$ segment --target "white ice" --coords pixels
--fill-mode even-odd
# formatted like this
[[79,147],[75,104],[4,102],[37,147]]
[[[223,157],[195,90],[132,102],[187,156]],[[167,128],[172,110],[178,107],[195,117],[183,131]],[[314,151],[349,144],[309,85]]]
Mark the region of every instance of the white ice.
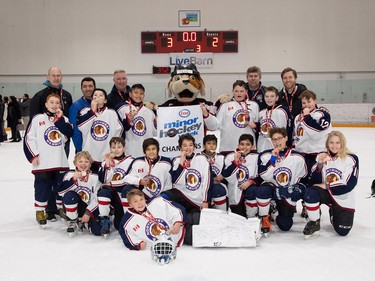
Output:
[[152,260],[149,251],[128,251],[115,231],[107,240],[86,233],[70,239],[66,233],[66,224],[61,221],[48,223],[46,229],[40,229],[35,220],[35,213],[33,205],[33,177],[30,172],[31,166],[25,159],[21,143],[0,143],[0,187],[1,191],[0,216],[0,279],[8,281],[14,280],[63,281],[84,280],[194,280],[210,280],[214,281],[227,280],[375,280],[375,198],[368,199],[371,183],[375,176],[375,129],[367,128],[337,128],[347,136],[349,148],[359,156],[360,176],[356,191],[357,200],[354,227],[347,237],[338,237],[329,222],[327,207],[323,207],[320,236],[312,240],[304,240],[302,233],[306,221],[299,216],[300,204],[292,228],[289,232],[281,232],[275,224],[270,238],[260,240],[257,248],[227,249],[214,248],[204,249],[185,246],[178,249],[176,260],[165,266],[160,266]]

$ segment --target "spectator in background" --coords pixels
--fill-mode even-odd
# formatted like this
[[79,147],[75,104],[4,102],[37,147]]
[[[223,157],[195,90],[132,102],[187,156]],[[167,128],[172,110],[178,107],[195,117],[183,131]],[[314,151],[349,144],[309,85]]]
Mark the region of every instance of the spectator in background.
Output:
[[6,95],[3,100],[4,104],[4,108],[3,119],[4,125],[3,123],[4,131],[5,139],[7,139],[7,135],[5,129],[6,128],[8,128],[8,121],[7,123],[8,115],[8,107],[9,99]]
[[10,101],[8,105],[8,118],[7,116],[8,125],[11,129],[11,142],[17,142],[21,141],[21,136],[19,130],[17,129],[17,125],[22,123],[22,121],[20,104],[19,103],[15,96],[10,96]]
[[128,85],[128,79],[125,70],[119,69],[114,71],[113,79],[114,85],[111,91],[108,95],[107,107],[113,109],[117,110],[117,105],[124,102],[128,101],[131,89]]
[[30,101],[29,96],[28,94],[24,94],[22,100],[21,105],[20,103],[21,109],[21,114],[23,121],[23,125],[24,123],[25,127],[28,125],[30,117]]
[[4,123],[3,125],[4,121],[3,119],[4,113],[4,106],[5,108],[3,100],[2,95],[0,95],[0,142],[3,142],[4,140]]
[[95,88],[96,88],[96,83],[94,79],[90,77],[84,77],[81,82],[81,89],[83,96],[79,99],[73,103],[69,110],[69,120],[71,124],[72,124],[74,128],[74,132],[72,138],[75,147],[76,153],[82,151],[82,134],[79,130],[77,125],[77,121],[78,117],[82,115],[81,112],[82,109],[87,107],[90,108],[91,106],[91,98]]

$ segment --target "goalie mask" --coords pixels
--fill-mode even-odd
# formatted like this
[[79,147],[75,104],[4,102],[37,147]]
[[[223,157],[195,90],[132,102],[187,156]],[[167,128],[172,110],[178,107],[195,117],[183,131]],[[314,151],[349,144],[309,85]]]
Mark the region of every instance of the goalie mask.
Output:
[[174,243],[171,238],[165,233],[163,233],[156,237],[156,238],[153,242],[152,246],[151,247],[151,253],[152,259],[161,265],[168,264],[170,261],[175,259],[177,254],[176,247]]

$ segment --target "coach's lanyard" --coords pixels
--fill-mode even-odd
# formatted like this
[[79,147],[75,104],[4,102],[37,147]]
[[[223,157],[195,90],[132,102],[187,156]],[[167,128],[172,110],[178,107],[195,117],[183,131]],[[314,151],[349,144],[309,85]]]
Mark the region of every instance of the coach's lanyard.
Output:
[[289,109],[290,112],[292,112],[292,105],[293,97],[296,92],[298,87],[296,86],[298,85],[296,85],[293,91],[290,95],[290,96],[291,97],[289,101],[288,93],[286,89],[284,89],[285,91],[285,96]]

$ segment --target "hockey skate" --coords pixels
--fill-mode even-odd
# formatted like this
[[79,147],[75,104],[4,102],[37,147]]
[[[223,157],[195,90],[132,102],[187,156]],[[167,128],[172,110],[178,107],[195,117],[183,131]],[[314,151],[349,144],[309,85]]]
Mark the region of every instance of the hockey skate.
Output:
[[46,219],[46,215],[45,211],[36,211],[36,219],[41,228],[46,228],[47,221]]
[[77,234],[78,228],[77,220],[72,220],[70,221],[69,222],[69,226],[68,224],[67,232],[71,238]]
[[45,212],[46,220],[53,222],[55,222],[57,220],[54,212],[52,211],[47,211]]
[[308,219],[308,216],[305,204],[306,203],[302,201],[302,209],[301,214],[300,214],[302,218]]
[[108,238],[108,237],[110,233],[110,220],[108,216],[103,216],[105,217],[100,217],[100,224],[102,228],[101,229],[101,234],[105,237],[103,238]]
[[67,220],[66,214],[63,208],[59,208],[57,212],[57,215],[59,215],[61,219],[66,220]]
[[261,233],[265,236],[263,237],[268,238],[270,234],[272,227],[270,221],[270,215],[265,216],[261,217]]
[[276,220],[277,215],[278,217],[278,212],[276,202],[273,200],[271,200],[270,205],[269,213],[270,217],[270,221],[273,222],[277,221]]
[[316,220],[318,221],[309,221],[306,225],[303,231],[304,236],[305,234],[305,239],[307,240],[319,236],[320,224],[320,219]]

